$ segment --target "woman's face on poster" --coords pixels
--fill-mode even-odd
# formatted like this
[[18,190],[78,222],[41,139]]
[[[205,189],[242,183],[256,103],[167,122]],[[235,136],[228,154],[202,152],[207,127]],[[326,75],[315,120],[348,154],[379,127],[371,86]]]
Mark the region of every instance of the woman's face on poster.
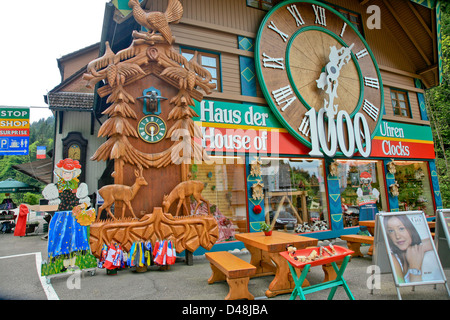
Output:
[[401,250],[405,250],[411,245],[412,241],[412,239],[408,230],[407,229],[399,219],[395,217],[393,217],[388,220],[387,227],[387,233],[390,238],[395,245]]

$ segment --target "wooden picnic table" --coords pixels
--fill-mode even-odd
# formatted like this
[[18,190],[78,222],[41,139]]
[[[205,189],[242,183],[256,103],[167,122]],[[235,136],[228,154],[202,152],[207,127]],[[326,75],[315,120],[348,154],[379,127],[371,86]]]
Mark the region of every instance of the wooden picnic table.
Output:
[[[277,231],[273,231],[271,236],[265,236],[263,232],[247,233],[240,233],[235,235],[236,239],[243,242],[245,246],[251,255],[251,259],[250,263],[257,268],[254,277],[271,275],[275,274],[274,278],[270,284],[268,289],[265,293],[267,297],[273,297],[279,294],[290,293],[295,287],[295,283],[290,275],[289,265],[286,260],[278,253],[286,251],[286,245],[292,245],[299,249],[304,249],[313,246],[317,246],[318,240],[316,239]],[[303,285],[310,285],[306,280]]]

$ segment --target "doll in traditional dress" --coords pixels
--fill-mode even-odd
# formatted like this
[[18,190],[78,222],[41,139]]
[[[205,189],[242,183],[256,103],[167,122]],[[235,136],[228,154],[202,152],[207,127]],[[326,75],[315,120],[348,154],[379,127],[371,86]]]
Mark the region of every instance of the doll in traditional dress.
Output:
[[370,173],[365,171],[361,173],[360,178],[360,186],[357,190],[358,201],[374,203],[378,201],[380,193],[377,189],[372,187],[372,177]]
[[59,161],[55,168],[54,173],[58,177],[58,181],[54,184],[50,184],[45,187],[42,193],[45,199],[49,200],[50,205],[58,204],[58,210],[52,218],[49,226],[48,245],[48,252],[49,258],[54,258],[61,255],[71,255],[78,252],[90,251],[86,227],[77,222],[76,215],[72,212],[74,208],[82,204],[90,207],[90,199],[88,196],[88,187],[86,183],[79,183],[78,177],[81,173],[81,166],[78,161],[68,158]]

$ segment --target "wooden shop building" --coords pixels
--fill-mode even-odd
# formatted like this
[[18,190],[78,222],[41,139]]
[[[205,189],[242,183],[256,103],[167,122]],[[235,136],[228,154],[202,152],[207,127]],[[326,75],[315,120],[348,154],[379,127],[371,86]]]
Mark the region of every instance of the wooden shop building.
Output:
[[[178,23],[169,24],[174,40],[172,47],[178,54],[209,71],[214,88],[192,107],[198,116],[193,118],[203,134],[198,140],[209,156],[208,162],[194,161],[190,164],[172,165],[169,171],[151,168],[147,172],[147,185],[140,190],[144,196],[131,202],[137,214],[162,206],[163,197],[181,181],[192,179],[204,182],[203,197],[207,199],[219,225],[220,235],[214,249],[242,247],[234,237],[235,233],[259,231],[261,221],[265,221],[276,229],[326,239],[357,233],[359,220],[373,220],[376,212],[422,210],[431,218],[442,205],[435,161],[434,143],[424,100],[425,90],[439,85],[441,76],[440,1],[406,0],[333,0],[325,1],[227,0],[181,0],[184,14]],[[102,35],[100,43],[58,59],[63,81],[45,97],[56,117],[55,162],[67,157],[81,160],[85,180],[91,193],[110,183],[115,161],[95,161],[89,160],[108,138],[97,134],[109,116],[102,113],[112,104],[106,101],[110,92],[106,81],[99,81],[93,89],[86,88],[82,76],[89,62],[110,52],[116,54],[131,47],[134,33],[141,31],[141,25],[135,20],[127,1],[114,0],[106,4]],[[128,137],[130,142],[141,144],[143,152],[162,152],[171,142],[165,134],[175,122],[168,117],[174,84],[144,68],[145,75],[128,84],[128,92],[135,98],[134,109],[138,117],[130,122],[140,137]],[[168,0],[144,1],[140,5],[146,11],[166,12]],[[154,91],[160,97],[154,109],[150,110],[143,96]],[[122,184],[132,185],[135,178],[131,171],[124,170]],[[144,128],[149,120],[160,135]],[[205,205],[199,211],[207,212]]]

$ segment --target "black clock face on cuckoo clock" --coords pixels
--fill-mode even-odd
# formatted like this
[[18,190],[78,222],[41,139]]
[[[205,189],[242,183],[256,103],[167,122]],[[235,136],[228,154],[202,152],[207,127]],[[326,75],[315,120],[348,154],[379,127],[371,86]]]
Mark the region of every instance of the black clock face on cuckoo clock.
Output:
[[371,139],[383,113],[383,89],[380,72],[373,54],[365,40],[355,27],[342,15],[331,7],[316,1],[285,1],[274,7],[265,17],[260,27],[256,41],[255,62],[261,88],[269,105],[276,116],[295,138],[312,149],[310,155],[315,156],[342,154],[351,157],[357,150],[365,157],[370,155]]

